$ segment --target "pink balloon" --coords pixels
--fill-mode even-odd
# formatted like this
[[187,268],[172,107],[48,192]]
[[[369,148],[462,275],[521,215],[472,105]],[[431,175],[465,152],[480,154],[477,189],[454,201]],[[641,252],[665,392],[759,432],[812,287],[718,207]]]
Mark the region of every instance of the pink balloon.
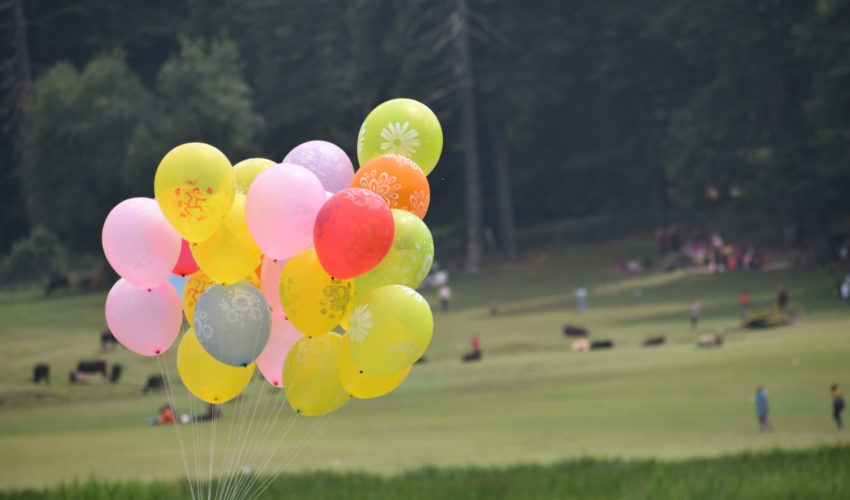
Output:
[[282,163],[294,164],[302,166],[313,172],[323,185],[325,190],[335,193],[350,186],[354,175],[354,170],[351,160],[341,148],[329,142],[318,140],[314,140],[299,145],[287,154]]
[[107,296],[105,309],[107,325],[117,340],[131,351],[146,356],[155,356],[164,353],[171,345],[179,334],[182,323],[182,306],[180,298],[174,287],[169,282],[150,289],[136,287],[124,279],[120,279],[112,288]]
[[165,282],[177,262],[181,252],[182,239],[168,222],[154,199],[141,197],[124,200],[112,209],[105,220],[102,232],[102,243],[105,256],[112,267],[120,276],[137,286],[143,288],[154,288]]
[[260,355],[256,360],[256,364],[265,379],[271,384],[277,387],[282,387],[282,375],[284,362],[291,347],[303,336],[289,321],[285,320],[281,313],[272,313],[272,327],[268,343]]
[[255,241],[265,255],[281,260],[287,259],[300,251],[312,246],[312,231],[316,216],[325,201],[324,189],[316,176],[306,168],[290,164],[280,164],[271,167],[259,174],[249,189],[246,200],[246,218],[248,227]]
[[264,255],[262,262],[260,273],[260,289],[272,310],[273,314],[276,313],[284,314],[280,299],[279,290],[279,283],[281,274],[287,260],[278,259],[274,259]]

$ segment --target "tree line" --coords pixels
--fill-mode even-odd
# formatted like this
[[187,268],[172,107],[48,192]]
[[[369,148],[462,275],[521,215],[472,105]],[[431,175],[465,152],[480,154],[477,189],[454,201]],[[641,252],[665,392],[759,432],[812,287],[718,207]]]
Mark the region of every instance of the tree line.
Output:
[[122,198],[153,195],[150,180],[161,156],[176,144],[197,139],[218,146],[234,162],[257,155],[278,161],[295,145],[317,137],[337,143],[353,156],[356,134],[369,109],[390,97],[409,96],[432,106],[443,124],[446,141],[441,163],[429,178],[434,195],[428,225],[465,242],[466,268],[476,270],[489,239],[507,259],[516,255],[517,228],[576,216],[641,217],[649,227],[665,227],[678,211],[726,206],[765,213],[765,224],[795,228],[800,239],[827,256],[847,224],[850,194],[850,0],[691,0],[537,1],[520,4],[503,0],[388,1],[186,0],[141,2],[100,0],[0,0],[0,90],[0,164],[0,250],[5,251],[37,225],[47,227],[76,252],[96,252],[105,213]]

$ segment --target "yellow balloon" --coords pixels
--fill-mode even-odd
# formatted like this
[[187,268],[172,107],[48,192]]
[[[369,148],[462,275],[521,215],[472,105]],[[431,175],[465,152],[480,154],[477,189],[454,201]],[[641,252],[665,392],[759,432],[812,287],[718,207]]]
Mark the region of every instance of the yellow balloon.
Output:
[[193,243],[191,247],[192,254],[200,269],[217,283],[231,284],[241,280],[247,275],[252,273],[261,264],[262,252],[251,237],[245,217],[245,195],[237,194],[222,227],[208,239],[200,243]]
[[376,398],[387,394],[399,386],[409,374],[411,366],[397,373],[379,376],[366,374],[354,363],[347,335],[342,338],[337,364],[340,380],[345,390],[353,397],[360,399]]
[[355,306],[348,319],[349,323],[346,335],[349,339],[352,356],[357,366],[367,374],[374,375],[388,375],[396,373],[410,366],[422,356],[430,343],[433,331],[433,316],[429,305],[416,291],[401,285],[390,285],[377,288],[367,295],[362,302]]
[[[201,270],[190,275],[184,288],[183,295],[183,308],[186,319],[190,326],[193,326],[193,317],[195,308],[200,297],[206,290],[218,282],[213,280]],[[243,280],[256,286],[259,287],[259,277],[253,272],[249,273]]]
[[337,361],[343,338],[338,334],[330,332],[320,336],[300,338],[291,348],[284,363],[282,383],[290,406],[301,414],[307,416],[316,416],[331,412],[344,405],[351,398],[341,384],[337,366]]
[[229,161],[223,153],[214,147],[203,143],[187,143],[174,148],[161,160],[155,175],[155,197],[165,217],[184,239],[190,242],[200,242],[209,238],[223,224],[232,204],[235,191],[235,175]]
[[263,171],[275,164],[272,160],[261,158],[249,158],[238,163],[233,167],[235,175],[237,193],[241,193],[247,195],[249,189],[255,178]]
[[321,335],[335,327],[349,314],[354,295],[353,280],[344,280],[332,278],[322,267],[312,247],[297,254],[288,260],[282,271],[279,286],[282,307],[289,321],[303,334],[316,336]]
[[180,378],[187,389],[194,395],[205,402],[213,404],[221,404],[234,398],[246,388],[250,382],[255,369],[255,362],[243,367],[236,367],[225,364],[217,360],[206,352],[198,340],[193,329],[189,329],[182,338],[177,352],[177,367]]

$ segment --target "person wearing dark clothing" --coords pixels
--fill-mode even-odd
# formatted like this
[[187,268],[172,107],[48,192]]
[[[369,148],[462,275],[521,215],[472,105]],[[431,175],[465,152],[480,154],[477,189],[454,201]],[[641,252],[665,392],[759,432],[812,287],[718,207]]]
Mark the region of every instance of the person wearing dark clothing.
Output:
[[839,430],[843,429],[843,422],[842,415],[845,405],[845,400],[837,384],[833,384],[831,387],[832,402],[833,410],[833,417]]
[[784,285],[781,285],[778,290],[777,295],[777,304],[780,310],[785,310],[789,300],[789,296],[787,290]]

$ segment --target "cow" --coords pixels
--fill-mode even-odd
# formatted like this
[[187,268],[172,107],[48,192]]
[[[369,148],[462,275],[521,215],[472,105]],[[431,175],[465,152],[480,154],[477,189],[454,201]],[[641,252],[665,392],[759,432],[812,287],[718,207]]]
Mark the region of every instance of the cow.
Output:
[[697,346],[701,348],[716,347],[721,347],[723,344],[725,335],[722,333],[701,334],[698,338]]
[[662,335],[658,335],[660,336],[655,336],[646,338],[641,344],[645,347],[650,347],[663,345],[666,341],[666,337]]
[[76,371],[83,374],[90,373],[88,374],[100,373],[104,378],[108,378],[107,371],[107,362],[100,360],[83,360],[78,363]]
[[575,337],[586,337],[588,334],[588,330],[584,327],[573,325],[565,325],[563,329],[564,336]]
[[49,385],[49,377],[50,367],[46,364],[41,363],[35,365],[33,369],[33,383],[37,384],[43,380]]
[[117,384],[120,379],[123,370],[123,366],[119,364],[114,364],[111,368],[109,379],[110,384]]
[[474,350],[464,355],[461,360],[464,363],[481,360],[482,358],[482,350]]
[[612,349],[614,346],[614,342],[610,340],[602,340],[598,341],[592,341],[590,345],[590,350]]
[[57,276],[51,277],[45,289],[45,297],[48,297],[53,292],[62,288],[70,289],[70,283],[68,277],[64,275],[59,275]]
[[165,383],[164,378],[160,375],[150,375],[147,380],[145,385],[142,390],[143,393],[146,394],[150,391],[155,390],[161,390],[165,387]]
[[101,351],[105,351],[109,347],[113,347],[119,345],[119,342],[111,331],[107,329],[102,332],[100,338]]

